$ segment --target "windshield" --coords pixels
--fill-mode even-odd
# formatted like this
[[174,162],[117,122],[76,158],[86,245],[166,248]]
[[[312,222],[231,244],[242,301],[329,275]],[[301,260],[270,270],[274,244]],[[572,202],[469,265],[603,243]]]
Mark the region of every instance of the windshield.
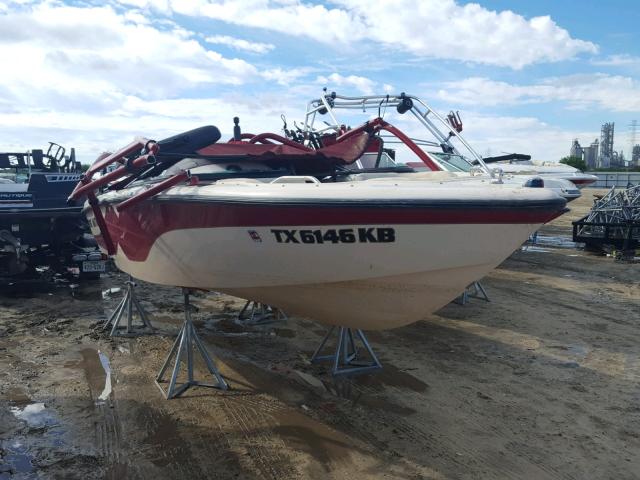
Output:
[[472,166],[464,157],[460,155],[444,153],[440,152],[429,152],[430,155],[434,156],[444,169],[451,172],[468,172],[471,170]]

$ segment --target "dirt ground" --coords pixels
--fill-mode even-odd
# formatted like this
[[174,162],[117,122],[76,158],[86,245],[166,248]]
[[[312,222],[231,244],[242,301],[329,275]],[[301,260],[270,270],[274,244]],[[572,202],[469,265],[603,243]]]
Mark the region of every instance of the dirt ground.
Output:
[[96,284],[75,288],[57,286],[24,293],[6,290],[0,300],[0,479],[46,478],[225,479],[356,479],[379,478],[408,479],[640,479],[640,264],[619,263],[610,257],[588,254],[570,245],[571,221],[587,212],[595,190],[585,190],[581,199],[571,204],[572,212],[542,229],[538,245],[515,253],[483,281],[491,302],[471,298],[465,305],[452,304],[428,318],[404,328],[369,334],[369,340],[385,367],[379,373],[334,381],[328,365],[308,362],[326,329],[310,320],[295,318],[250,328],[233,323],[244,301],[222,295],[200,293],[194,296],[194,324],[232,387],[228,392],[193,387],[180,399],[165,401],[154,381],[183,318],[180,291],[141,284],[139,294],[159,333],[113,340],[96,329],[121,299],[124,276],[111,273]]

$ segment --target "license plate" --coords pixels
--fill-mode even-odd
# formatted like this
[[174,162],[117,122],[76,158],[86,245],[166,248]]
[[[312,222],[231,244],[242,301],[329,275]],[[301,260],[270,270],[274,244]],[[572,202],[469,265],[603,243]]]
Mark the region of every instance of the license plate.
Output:
[[82,261],[82,272],[106,272],[106,261]]

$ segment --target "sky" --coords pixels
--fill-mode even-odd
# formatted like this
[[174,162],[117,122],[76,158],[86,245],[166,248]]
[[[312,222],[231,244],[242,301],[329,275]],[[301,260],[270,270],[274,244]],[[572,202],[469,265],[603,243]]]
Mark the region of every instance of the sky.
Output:
[[322,88],[349,96],[406,92],[420,97],[438,112],[459,111],[464,123],[463,136],[484,156],[510,152],[529,153],[539,160],[557,160],[567,155],[574,137],[586,146],[599,136],[602,122],[616,122],[615,147],[629,157],[631,121],[640,117],[640,3],[631,0],[531,1],[484,0],[476,4],[452,0],[337,0],[326,2],[287,0],[206,0],[18,1],[0,1],[0,152],[43,147],[51,140],[76,149],[79,159],[88,164],[101,153],[127,144],[137,135],[158,139],[206,124],[217,125],[226,136],[232,132],[234,116],[239,116],[244,132],[282,131],[281,113],[290,121],[302,120],[307,102],[322,95]]

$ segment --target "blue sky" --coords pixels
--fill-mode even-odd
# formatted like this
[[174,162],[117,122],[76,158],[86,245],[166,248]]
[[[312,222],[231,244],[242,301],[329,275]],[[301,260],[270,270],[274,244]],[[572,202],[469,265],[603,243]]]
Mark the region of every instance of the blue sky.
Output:
[[103,2],[20,1],[0,4],[0,60],[5,67],[0,78],[0,150],[35,148],[51,140],[76,148],[85,162],[140,135],[159,138],[205,124],[215,124],[229,134],[233,115],[239,115],[245,131],[280,131],[280,113],[291,119],[302,119],[306,102],[320,94],[322,86],[344,94],[398,93],[404,91],[420,96],[441,113],[459,109],[465,124],[465,135],[481,154],[520,151],[541,160],[557,160],[568,153],[573,137],[588,145],[598,135],[602,122],[616,122],[616,150],[630,151],[629,124],[640,117],[640,4],[627,0],[558,2],[489,0],[471,4],[452,0],[391,1],[337,0],[332,2],[247,0],[229,1],[128,0]]

